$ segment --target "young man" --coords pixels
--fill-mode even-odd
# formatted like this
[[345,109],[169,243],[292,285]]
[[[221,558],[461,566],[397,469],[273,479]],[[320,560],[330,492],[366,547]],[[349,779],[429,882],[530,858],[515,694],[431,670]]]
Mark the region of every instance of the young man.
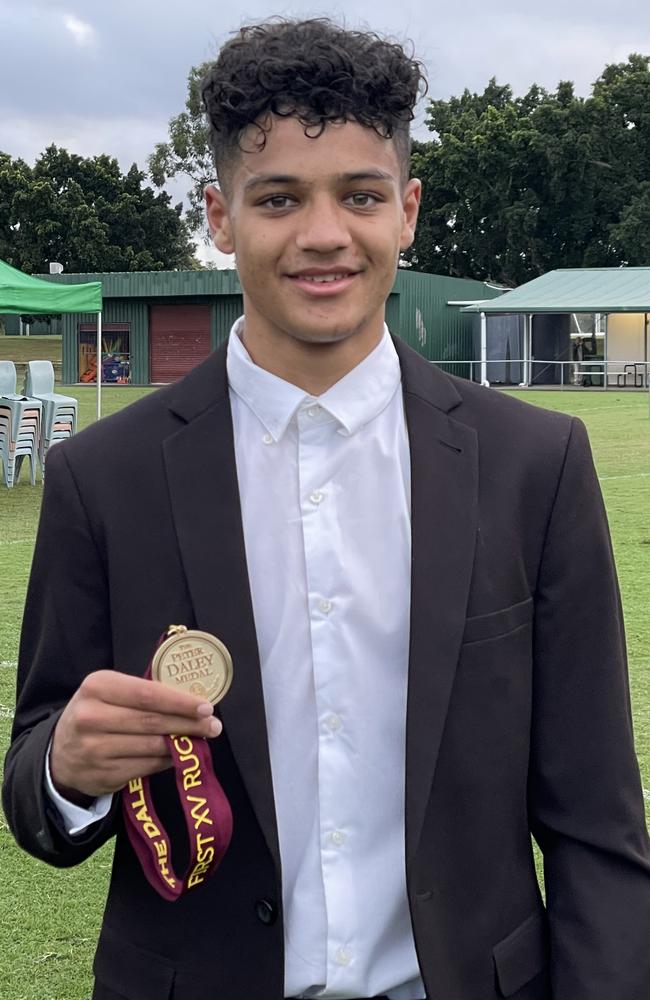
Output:
[[[234,327],[227,346],[181,381],[52,450],[24,626],[14,741],[7,760],[4,809],[19,842],[49,864],[74,865],[116,834],[115,862],[95,967],[95,1000],[281,1000],[283,997],[388,997],[392,1000],[644,1000],[650,990],[650,853],[633,749],[622,624],[605,516],[582,424],[446,377],[398,341],[384,327],[384,309],[401,251],[412,239],[421,194],[418,180],[408,179],[408,125],[421,83],[419,68],[398,46],[323,21],[273,23],[245,29],[227,46],[204,83],[220,189],[208,189],[207,211],[217,247],[237,255],[245,315]],[[172,905],[146,879],[122,825],[117,794],[130,781],[152,774],[156,805],[177,850],[186,842],[165,734],[214,735],[222,729],[200,697],[176,693],[142,678],[158,636],[174,621],[213,633],[226,644],[234,662],[233,686],[219,707],[224,732],[210,744],[216,773],[233,809],[234,836],[218,872]],[[531,833],[544,852],[546,899],[540,897],[531,850]]]

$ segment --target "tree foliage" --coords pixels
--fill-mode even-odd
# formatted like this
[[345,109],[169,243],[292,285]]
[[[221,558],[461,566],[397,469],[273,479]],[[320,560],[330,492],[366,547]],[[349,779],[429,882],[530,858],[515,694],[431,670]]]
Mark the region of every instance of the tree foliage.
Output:
[[151,178],[156,187],[161,187],[170,179],[183,175],[189,178],[191,185],[187,194],[189,205],[185,219],[193,232],[199,232],[205,229],[205,221],[203,203],[204,186],[215,181],[215,170],[208,144],[208,129],[201,102],[200,81],[211,66],[208,62],[191,69],[188,78],[188,93],[184,111],[169,121],[169,142],[157,144],[148,162]]
[[575,95],[571,82],[561,82],[554,93],[533,85],[524,97],[514,97],[510,88],[491,80],[482,95],[465,91],[460,97],[430,102],[426,123],[435,136],[431,142],[414,144],[412,172],[423,180],[423,204],[415,244],[407,254],[408,263],[419,270],[488,279],[514,286],[557,267],[650,265],[650,58],[634,54],[624,63],[607,67],[586,99]]
[[28,273],[41,273],[47,270],[48,261],[60,261],[68,272],[131,271],[171,269],[197,266],[188,227],[181,217],[181,205],[172,206],[168,195],[144,185],[146,175],[134,165],[123,175],[116,160],[106,155],[84,158],[52,145],[37,160],[33,167],[0,151],[0,258]]

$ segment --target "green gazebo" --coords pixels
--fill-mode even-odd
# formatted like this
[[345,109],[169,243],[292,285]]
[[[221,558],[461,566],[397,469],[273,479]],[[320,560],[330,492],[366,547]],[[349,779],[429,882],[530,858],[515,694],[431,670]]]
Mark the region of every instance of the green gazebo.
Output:
[[[101,338],[102,286],[100,281],[68,285],[57,284],[24,274],[0,259],[0,313],[37,315],[67,313],[97,313],[97,358],[101,360]],[[97,363],[97,417],[101,417],[101,364]]]

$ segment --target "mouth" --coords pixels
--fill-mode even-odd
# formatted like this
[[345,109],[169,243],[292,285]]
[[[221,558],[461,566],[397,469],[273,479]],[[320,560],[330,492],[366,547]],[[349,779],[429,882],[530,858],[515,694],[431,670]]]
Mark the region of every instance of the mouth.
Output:
[[288,276],[293,284],[310,295],[317,296],[324,296],[337,294],[347,289],[353,282],[359,273],[348,269],[334,270],[328,270],[308,269]]

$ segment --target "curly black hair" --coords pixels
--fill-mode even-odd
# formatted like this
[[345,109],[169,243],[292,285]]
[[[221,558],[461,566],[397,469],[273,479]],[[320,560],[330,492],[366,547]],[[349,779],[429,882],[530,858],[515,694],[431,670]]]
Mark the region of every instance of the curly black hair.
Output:
[[241,147],[242,134],[250,124],[258,127],[254,148],[263,149],[271,125],[269,115],[296,117],[308,136],[318,137],[330,122],[354,121],[395,142],[404,182],[408,179],[410,152],[409,126],[419,95],[426,92],[426,81],[421,64],[408,56],[402,45],[371,32],[346,30],[327,18],[296,20],[274,19],[241,28],[235,37],[224,45],[217,60],[201,82],[201,94],[209,125],[209,141],[222,190]]

